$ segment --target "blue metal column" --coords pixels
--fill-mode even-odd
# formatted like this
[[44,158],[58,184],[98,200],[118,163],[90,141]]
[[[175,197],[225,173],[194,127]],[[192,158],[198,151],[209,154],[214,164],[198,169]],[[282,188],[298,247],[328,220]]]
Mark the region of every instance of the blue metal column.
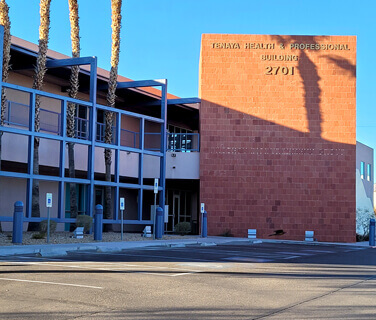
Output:
[[[26,209],[26,217],[29,218],[31,217],[32,207],[32,195],[33,175],[33,171],[34,159],[33,155],[34,151],[34,137],[31,135],[29,135],[28,162],[28,171],[26,171],[30,174],[31,178],[28,181],[27,185],[27,189],[26,202],[27,200]],[[35,92],[30,93],[30,99],[29,122],[29,132],[30,130],[32,134],[33,133],[35,132]]]
[[23,204],[21,201],[17,201],[14,205],[13,226],[13,230],[12,243],[15,243],[22,244],[23,230]]
[[143,175],[144,157],[144,153],[143,155],[144,149],[144,137],[145,119],[143,118],[139,120],[141,121],[140,125],[140,146],[141,152],[139,155],[139,183],[140,187],[139,191],[138,208],[138,220],[140,221],[142,220],[143,202]]
[[163,234],[164,224],[163,214],[163,210],[161,207],[157,207],[156,212],[156,216],[155,233],[155,238],[157,239],[161,239]]
[[91,108],[89,123],[90,123],[90,131],[91,145],[89,146],[88,159],[88,179],[90,180],[90,184],[88,187],[88,192],[87,207],[89,215],[93,217],[94,195],[94,176],[95,168],[94,164],[95,160],[95,152],[96,130],[96,120],[97,114],[96,109],[97,87],[97,57],[92,57],[94,58],[90,64],[90,102],[93,104]]
[[[113,219],[116,220],[120,220],[119,205],[119,187],[120,177],[119,179],[120,171],[120,151],[119,149],[115,149],[115,170],[114,174],[115,178],[114,180],[117,184],[115,188],[114,197],[114,212]],[[116,113],[116,137],[117,147],[120,147],[121,143],[121,115],[120,113]]]
[[[63,99],[62,103],[61,110],[62,115],[61,120],[62,121],[61,126],[62,130],[61,134],[63,138],[60,142],[60,166],[59,170],[61,171],[59,173],[62,180],[65,176],[65,155],[66,139],[65,141],[66,133],[66,127],[67,105],[67,101]],[[62,181],[59,181],[58,196],[58,213],[57,217],[60,219],[65,217],[65,206],[64,191],[65,187],[63,179]]]
[[103,222],[103,206],[99,204],[95,206],[94,228],[94,240],[96,241],[100,241],[102,240]]
[[[160,185],[162,189],[159,196],[159,207],[163,208],[163,212],[165,212],[166,188],[166,160],[167,138],[166,134],[167,130],[167,79],[165,79],[161,89],[162,93],[161,100],[161,118],[163,121],[162,126],[161,147],[161,151],[163,155],[160,160]],[[164,232],[164,226],[162,229],[162,235]],[[163,220],[163,227],[164,225],[164,218]]]
[[202,220],[202,237],[205,238],[207,237],[207,211],[204,211],[203,215],[201,216],[203,217]]
[[369,245],[371,246],[375,246],[375,219],[370,219],[369,236]]

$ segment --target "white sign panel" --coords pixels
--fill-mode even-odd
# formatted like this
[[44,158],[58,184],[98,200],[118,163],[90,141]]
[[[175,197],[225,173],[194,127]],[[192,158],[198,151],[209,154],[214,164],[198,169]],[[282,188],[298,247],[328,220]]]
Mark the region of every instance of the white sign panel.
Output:
[[158,193],[158,179],[156,179],[158,178],[154,179],[154,193]]
[[125,210],[125,199],[124,198],[120,198],[120,210]]
[[46,206],[47,208],[51,208],[52,206],[52,193],[47,193],[46,196]]
[[201,213],[204,213],[205,209],[205,204],[203,203],[201,203]]

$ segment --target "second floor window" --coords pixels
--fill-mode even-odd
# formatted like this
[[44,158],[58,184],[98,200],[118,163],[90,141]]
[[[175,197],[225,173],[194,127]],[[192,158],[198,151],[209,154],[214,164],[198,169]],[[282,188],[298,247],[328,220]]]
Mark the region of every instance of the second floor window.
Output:
[[367,181],[371,181],[372,180],[371,177],[371,164],[367,164]]
[[365,163],[362,161],[360,164],[360,171],[361,179],[364,179],[365,177]]

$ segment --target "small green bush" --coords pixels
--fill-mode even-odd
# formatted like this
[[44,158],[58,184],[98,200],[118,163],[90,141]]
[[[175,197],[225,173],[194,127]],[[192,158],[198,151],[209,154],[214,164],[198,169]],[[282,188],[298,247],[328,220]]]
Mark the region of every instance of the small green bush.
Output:
[[175,225],[175,232],[179,234],[183,235],[187,234],[191,232],[191,226],[189,222],[181,222]]
[[84,227],[84,233],[89,232],[93,224],[93,219],[91,216],[85,215],[78,215],[76,219],[76,227]]
[[220,236],[227,237],[233,237],[234,235],[232,234],[230,229],[226,229],[221,235],[220,233]]
[[[40,234],[42,234],[46,235],[47,233],[47,220],[42,220],[40,223]],[[50,220],[50,233],[54,233],[56,231],[57,223],[56,221],[52,220]]]
[[40,232],[39,233],[35,233],[32,235],[32,239],[44,239],[46,235],[47,234],[44,234]]

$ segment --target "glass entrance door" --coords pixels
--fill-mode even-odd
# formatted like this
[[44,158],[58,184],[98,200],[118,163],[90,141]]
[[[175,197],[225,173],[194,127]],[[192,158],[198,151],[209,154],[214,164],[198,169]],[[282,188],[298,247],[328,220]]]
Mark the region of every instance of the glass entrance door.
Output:
[[171,230],[175,231],[175,226],[180,220],[180,194],[174,194],[173,197],[173,222],[172,220],[173,224],[172,223],[173,229]]

